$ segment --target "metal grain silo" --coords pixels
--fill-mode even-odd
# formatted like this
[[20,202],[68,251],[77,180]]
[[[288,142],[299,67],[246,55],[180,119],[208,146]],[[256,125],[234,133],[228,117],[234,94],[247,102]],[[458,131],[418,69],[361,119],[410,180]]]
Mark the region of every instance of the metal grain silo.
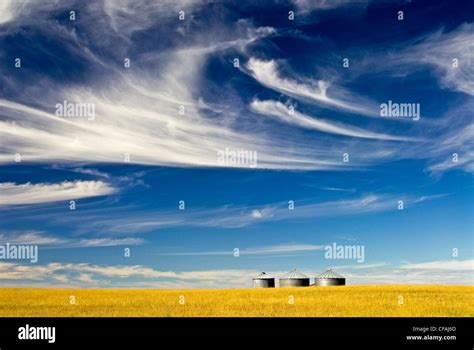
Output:
[[256,288],[274,288],[275,286],[275,278],[272,277],[268,275],[264,272],[253,278],[253,287]]
[[306,276],[295,269],[294,269],[288,273],[284,276],[279,279],[280,285],[280,287],[300,287],[309,286],[310,284],[310,279]]
[[315,282],[314,285],[317,286],[336,286],[345,285],[345,278],[337,273],[331,269],[329,269],[315,278]]

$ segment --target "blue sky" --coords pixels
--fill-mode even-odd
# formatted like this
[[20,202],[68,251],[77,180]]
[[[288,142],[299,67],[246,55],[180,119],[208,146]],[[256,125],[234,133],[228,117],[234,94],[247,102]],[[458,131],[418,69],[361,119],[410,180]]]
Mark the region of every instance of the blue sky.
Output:
[[[193,0],[152,2],[116,1],[0,1],[0,242],[39,245],[39,261],[0,260],[0,281],[3,286],[182,288],[247,287],[260,270],[278,276],[296,267],[312,278],[331,266],[348,278],[348,283],[449,283],[472,284],[473,255],[474,89],[474,2],[437,1],[305,1],[214,2]],[[364,261],[325,258],[325,248],[332,245],[365,247]],[[381,116],[381,106],[390,102],[414,106],[408,116]],[[58,104],[93,106],[93,114],[58,115]],[[224,151],[255,155],[252,161],[219,158]],[[70,201],[75,201],[76,209],[70,211]]]

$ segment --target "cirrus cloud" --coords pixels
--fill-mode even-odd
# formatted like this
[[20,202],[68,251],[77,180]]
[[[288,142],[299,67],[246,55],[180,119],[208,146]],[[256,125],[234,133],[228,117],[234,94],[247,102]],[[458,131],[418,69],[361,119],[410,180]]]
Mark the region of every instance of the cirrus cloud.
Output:
[[18,184],[10,182],[4,183],[0,183],[0,206],[23,205],[45,203],[84,198],[108,195],[115,193],[116,189],[104,182],[100,181],[64,181],[64,182],[52,184],[50,183],[43,183],[31,184],[33,183]]

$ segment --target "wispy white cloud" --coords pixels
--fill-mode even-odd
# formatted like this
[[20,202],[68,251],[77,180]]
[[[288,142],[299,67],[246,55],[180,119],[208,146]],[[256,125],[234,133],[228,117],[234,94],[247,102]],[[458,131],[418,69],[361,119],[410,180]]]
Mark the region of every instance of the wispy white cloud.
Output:
[[259,219],[268,218],[273,216],[273,210],[270,206],[269,208],[257,209],[253,209],[250,214],[250,216],[254,219]]
[[246,67],[247,71],[261,84],[276,91],[283,93],[289,96],[320,104],[324,106],[369,116],[373,116],[378,114],[378,107],[374,104],[367,101],[361,96],[356,96],[352,93],[325,80],[313,80],[306,78],[300,78],[301,81],[288,77],[281,77],[277,61],[273,60],[262,60],[252,57],[248,61]]
[[[323,245],[301,244],[281,244],[277,245],[268,246],[260,247],[251,247],[247,248],[239,249],[239,255],[245,256],[248,255],[267,255],[284,253],[288,253],[295,254],[314,251],[323,250],[324,246]],[[167,252],[159,253],[156,255],[177,256],[232,256],[235,250],[231,249],[227,251],[207,251],[185,252]]]
[[444,131],[437,138],[437,142],[427,146],[424,152],[429,155],[429,163],[427,170],[433,174],[437,175],[452,170],[463,170],[470,173],[474,173],[474,125],[472,122],[472,108],[474,108],[474,102],[470,101],[461,104],[452,109],[447,113],[437,122],[436,127]]
[[142,245],[147,242],[143,239],[134,237],[118,238],[114,238],[107,237],[103,238],[85,238],[74,240],[70,239],[60,246],[62,248],[69,248],[100,247],[123,246],[129,246]]
[[373,271],[361,272],[364,270],[358,270],[357,273],[344,273],[348,284],[355,285],[368,284],[383,285],[387,284],[400,285],[428,284],[435,285],[470,285],[474,284],[474,281],[472,277],[472,272],[462,271],[445,271],[441,273],[435,273],[432,271],[423,270],[417,271],[411,271],[396,269],[380,270],[374,269]]
[[350,284],[458,284],[465,284],[470,285],[474,284],[474,260],[454,260],[445,260],[415,263],[405,263],[397,267],[393,267],[385,263],[365,264],[358,266],[352,265],[335,267],[341,270]]
[[110,175],[106,173],[100,171],[96,169],[90,168],[77,167],[70,170],[73,171],[73,172],[83,174],[95,176],[97,177],[110,178]]
[[416,263],[406,264],[400,266],[401,269],[420,270],[434,270],[457,271],[469,271],[474,272],[474,259],[469,260],[456,260],[434,261],[420,263]]
[[442,86],[447,88],[465,93],[474,97],[474,23],[465,23],[458,28],[452,31],[448,31],[441,29],[425,37],[420,39],[412,45],[396,54],[394,58],[402,65],[418,66],[423,65],[433,68]]
[[0,25],[5,24],[15,19],[16,16],[24,9],[28,2],[29,1],[23,0],[4,0],[0,1]]
[[133,288],[141,287],[146,288],[217,288],[250,287],[251,276],[258,275],[258,270],[242,270],[234,269],[190,271],[177,272],[171,271],[163,271],[140,265],[132,265],[128,266],[122,265],[97,265],[85,263],[52,263],[45,265],[25,265],[0,262],[0,279],[3,285],[40,285],[47,281],[49,287],[54,286],[98,287],[108,287]]
[[336,123],[308,116],[295,110],[290,111],[286,105],[278,101],[268,100],[262,101],[254,99],[251,104],[251,108],[257,112],[266,115],[273,116],[284,122],[308,129],[317,130],[322,132],[346,136],[361,138],[385,140],[398,141],[414,141],[407,136],[396,136],[373,132],[342,123]]
[[362,264],[346,265],[341,265],[333,266],[337,269],[348,270],[361,270],[378,268],[382,267],[387,266],[387,263],[383,262],[379,263],[368,264],[364,263]]
[[67,241],[65,239],[55,236],[45,234],[40,231],[15,231],[17,232],[0,233],[0,243],[28,244],[45,245],[54,245],[63,244]]
[[54,164],[47,168],[49,169],[72,172],[81,174],[90,175],[94,177],[100,177],[108,179],[110,179],[111,175],[107,173],[94,168],[85,167],[81,166],[66,166],[55,164]]
[[94,285],[96,282],[93,278],[92,274],[80,274],[77,278],[79,281],[89,285]]
[[276,245],[263,247],[249,248],[243,250],[242,252],[245,254],[265,254],[284,253],[303,252],[320,250],[324,249],[324,245],[300,244],[279,244],[281,245]]
[[113,237],[85,238],[80,238],[62,237],[45,233],[41,231],[15,231],[11,232],[4,232],[0,233],[0,243],[23,244],[33,244],[42,246],[42,249],[55,248],[72,248],[121,246],[128,246],[141,245],[146,242],[144,239],[136,237],[123,237],[119,238]]
[[0,206],[7,206],[45,203],[84,198],[108,195],[117,191],[108,184],[101,181],[65,181],[57,184],[43,183],[32,184],[32,183],[19,184],[7,182],[8,183],[0,183]]
[[189,15],[192,19],[192,11],[201,6],[211,1],[204,0],[186,0],[164,1],[146,1],[138,3],[132,0],[104,0],[103,5],[104,10],[110,22],[111,27],[117,32],[130,37],[133,33],[145,30],[154,24],[158,20],[163,21],[178,17],[179,11],[183,11]]
[[313,11],[334,9],[337,8],[349,6],[365,6],[370,2],[367,0],[291,0],[296,6],[299,12],[305,14]]
[[[395,77],[404,77],[420,71],[421,68],[430,70],[431,74],[439,83],[440,87],[464,94],[464,98],[459,100],[442,115],[424,118],[423,132],[425,140],[430,140],[419,145],[406,154],[406,158],[421,159],[426,159],[428,164],[427,170],[433,174],[438,175],[448,171],[457,170],[465,171],[470,173],[474,172],[474,130],[472,124],[472,116],[474,89],[474,23],[464,23],[457,28],[450,30],[442,28],[433,32],[419,36],[402,43],[395,43],[393,49],[385,48],[381,51],[369,50],[364,59],[360,58],[358,68],[352,68],[361,75],[370,74],[391,75]],[[458,156],[454,162],[454,152]]]
[[[474,285],[474,280],[473,275],[472,260],[458,262],[448,261],[440,261],[427,263],[407,264],[394,268],[376,267],[368,269],[352,271],[349,269],[341,269],[344,274],[349,284],[407,284],[464,285]],[[448,268],[442,268],[443,263],[448,263]]]
[[[105,218],[98,217],[95,212],[91,214],[93,219],[87,219],[87,211],[82,216],[75,218],[67,218],[68,222],[77,222],[77,227],[87,231],[98,231],[110,234],[117,234],[127,232],[145,232],[172,227],[188,226],[193,227],[210,227],[233,228],[243,227],[269,221],[293,221],[317,219],[322,217],[360,215],[392,210],[397,211],[398,201],[403,199],[405,209],[408,210],[412,207],[426,201],[438,199],[440,196],[414,196],[408,195],[371,194],[350,199],[319,202],[295,201],[295,210],[288,210],[288,202],[273,203],[257,206],[226,206],[215,208],[202,208],[196,209],[148,211],[133,215],[129,214],[123,215],[122,210],[116,210]],[[62,220],[62,218],[50,218],[50,220]]]
[[355,192],[355,189],[353,188],[347,188],[329,187],[322,187],[321,189],[326,191],[339,192]]

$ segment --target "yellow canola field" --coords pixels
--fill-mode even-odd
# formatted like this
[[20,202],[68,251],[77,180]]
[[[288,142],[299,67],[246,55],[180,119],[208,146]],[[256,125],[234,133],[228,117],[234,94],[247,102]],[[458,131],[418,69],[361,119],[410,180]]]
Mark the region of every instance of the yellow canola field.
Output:
[[50,316],[54,317],[77,316],[114,316],[205,317],[281,317],[285,316],[304,317],[398,316],[402,317],[415,316],[474,316],[474,286],[383,285],[362,286],[313,287],[293,288],[201,290],[99,289],[50,289],[6,288],[0,289],[0,316]]

